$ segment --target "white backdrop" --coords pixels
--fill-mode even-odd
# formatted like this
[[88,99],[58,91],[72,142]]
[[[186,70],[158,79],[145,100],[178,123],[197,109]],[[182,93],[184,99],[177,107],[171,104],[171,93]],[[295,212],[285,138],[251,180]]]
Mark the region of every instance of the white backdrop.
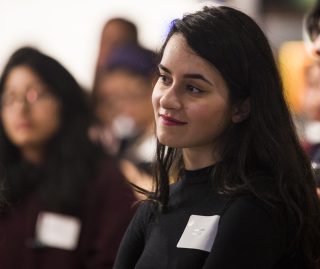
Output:
[[[94,69],[101,31],[104,24],[109,18],[116,16],[126,17],[136,23],[139,31],[139,39],[142,44],[149,48],[156,50],[160,45],[168,29],[168,25],[174,18],[181,17],[184,13],[196,10],[205,4],[211,4],[215,1],[191,0],[0,0],[0,72],[12,52],[24,45],[34,46],[57,59],[68,69],[85,88],[90,88],[92,83]],[[258,0],[240,0],[231,2],[239,2],[243,6],[247,13],[253,13]],[[235,7],[240,5],[235,3]]]

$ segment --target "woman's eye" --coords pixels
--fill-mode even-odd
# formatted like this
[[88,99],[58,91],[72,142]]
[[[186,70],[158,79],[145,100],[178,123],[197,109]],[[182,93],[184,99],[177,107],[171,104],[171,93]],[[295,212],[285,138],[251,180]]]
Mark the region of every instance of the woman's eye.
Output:
[[165,85],[166,85],[170,84],[170,80],[167,76],[163,74],[159,74],[159,80]]
[[4,94],[1,98],[1,105],[3,106],[12,104],[16,98],[14,94]]
[[191,85],[187,85],[187,89],[189,92],[197,94],[198,93],[202,93],[203,91],[198,88],[195,87]]

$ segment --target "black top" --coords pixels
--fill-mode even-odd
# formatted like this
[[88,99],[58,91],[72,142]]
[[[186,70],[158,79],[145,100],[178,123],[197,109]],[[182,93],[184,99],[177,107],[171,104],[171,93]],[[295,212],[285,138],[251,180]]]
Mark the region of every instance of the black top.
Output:
[[181,180],[171,186],[168,210],[165,214],[156,213],[153,203],[148,201],[141,204],[126,233],[120,246],[114,269],[163,269],[172,268],[195,269],[200,268],[211,269],[249,269],[304,268],[299,252],[288,255],[288,243],[293,238],[291,224],[281,210],[281,206],[272,207],[250,195],[243,195],[234,199],[227,196],[215,193],[210,183],[209,174],[211,167],[193,171],[186,171]]

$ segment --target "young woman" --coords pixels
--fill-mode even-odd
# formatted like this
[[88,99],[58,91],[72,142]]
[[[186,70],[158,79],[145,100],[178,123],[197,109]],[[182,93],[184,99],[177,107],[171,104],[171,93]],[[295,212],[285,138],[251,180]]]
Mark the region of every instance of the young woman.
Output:
[[[122,241],[114,269],[171,268],[216,268],[231,269],[320,268],[320,213],[315,184],[309,162],[299,144],[283,95],[281,83],[272,52],[263,33],[254,21],[246,15],[229,7],[205,7],[203,10],[174,21],[161,51],[159,67],[159,77],[154,89],[152,98],[155,115],[158,143],[155,176],[155,192],[139,208]],[[169,187],[169,179],[179,174],[179,180]]]
[[6,169],[5,182],[1,182],[5,187],[6,197],[10,205],[3,213],[0,218],[0,268],[5,269],[24,268],[28,269],[47,268],[112,268],[117,248],[132,215],[133,193],[126,183],[115,162],[103,155],[101,150],[93,145],[87,137],[88,128],[90,121],[85,95],[76,81],[62,65],[50,57],[32,48],[21,48],[13,54],[6,65],[0,81],[0,98],[1,103],[0,140],[1,145],[0,158]]

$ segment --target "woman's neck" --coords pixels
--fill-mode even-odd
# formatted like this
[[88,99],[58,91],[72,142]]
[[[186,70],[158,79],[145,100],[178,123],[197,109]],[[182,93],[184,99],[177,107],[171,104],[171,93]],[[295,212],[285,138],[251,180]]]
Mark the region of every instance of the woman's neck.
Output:
[[33,164],[39,164],[42,162],[43,158],[43,153],[44,155],[43,148],[41,147],[29,146],[31,147],[26,147],[21,150],[22,155],[24,159]]
[[211,150],[200,148],[202,149],[196,148],[183,148],[182,153],[185,169],[190,170],[195,170],[210,166],[211,165],[215,164],[218,160],[217,156],[215,156],[214,152]]

